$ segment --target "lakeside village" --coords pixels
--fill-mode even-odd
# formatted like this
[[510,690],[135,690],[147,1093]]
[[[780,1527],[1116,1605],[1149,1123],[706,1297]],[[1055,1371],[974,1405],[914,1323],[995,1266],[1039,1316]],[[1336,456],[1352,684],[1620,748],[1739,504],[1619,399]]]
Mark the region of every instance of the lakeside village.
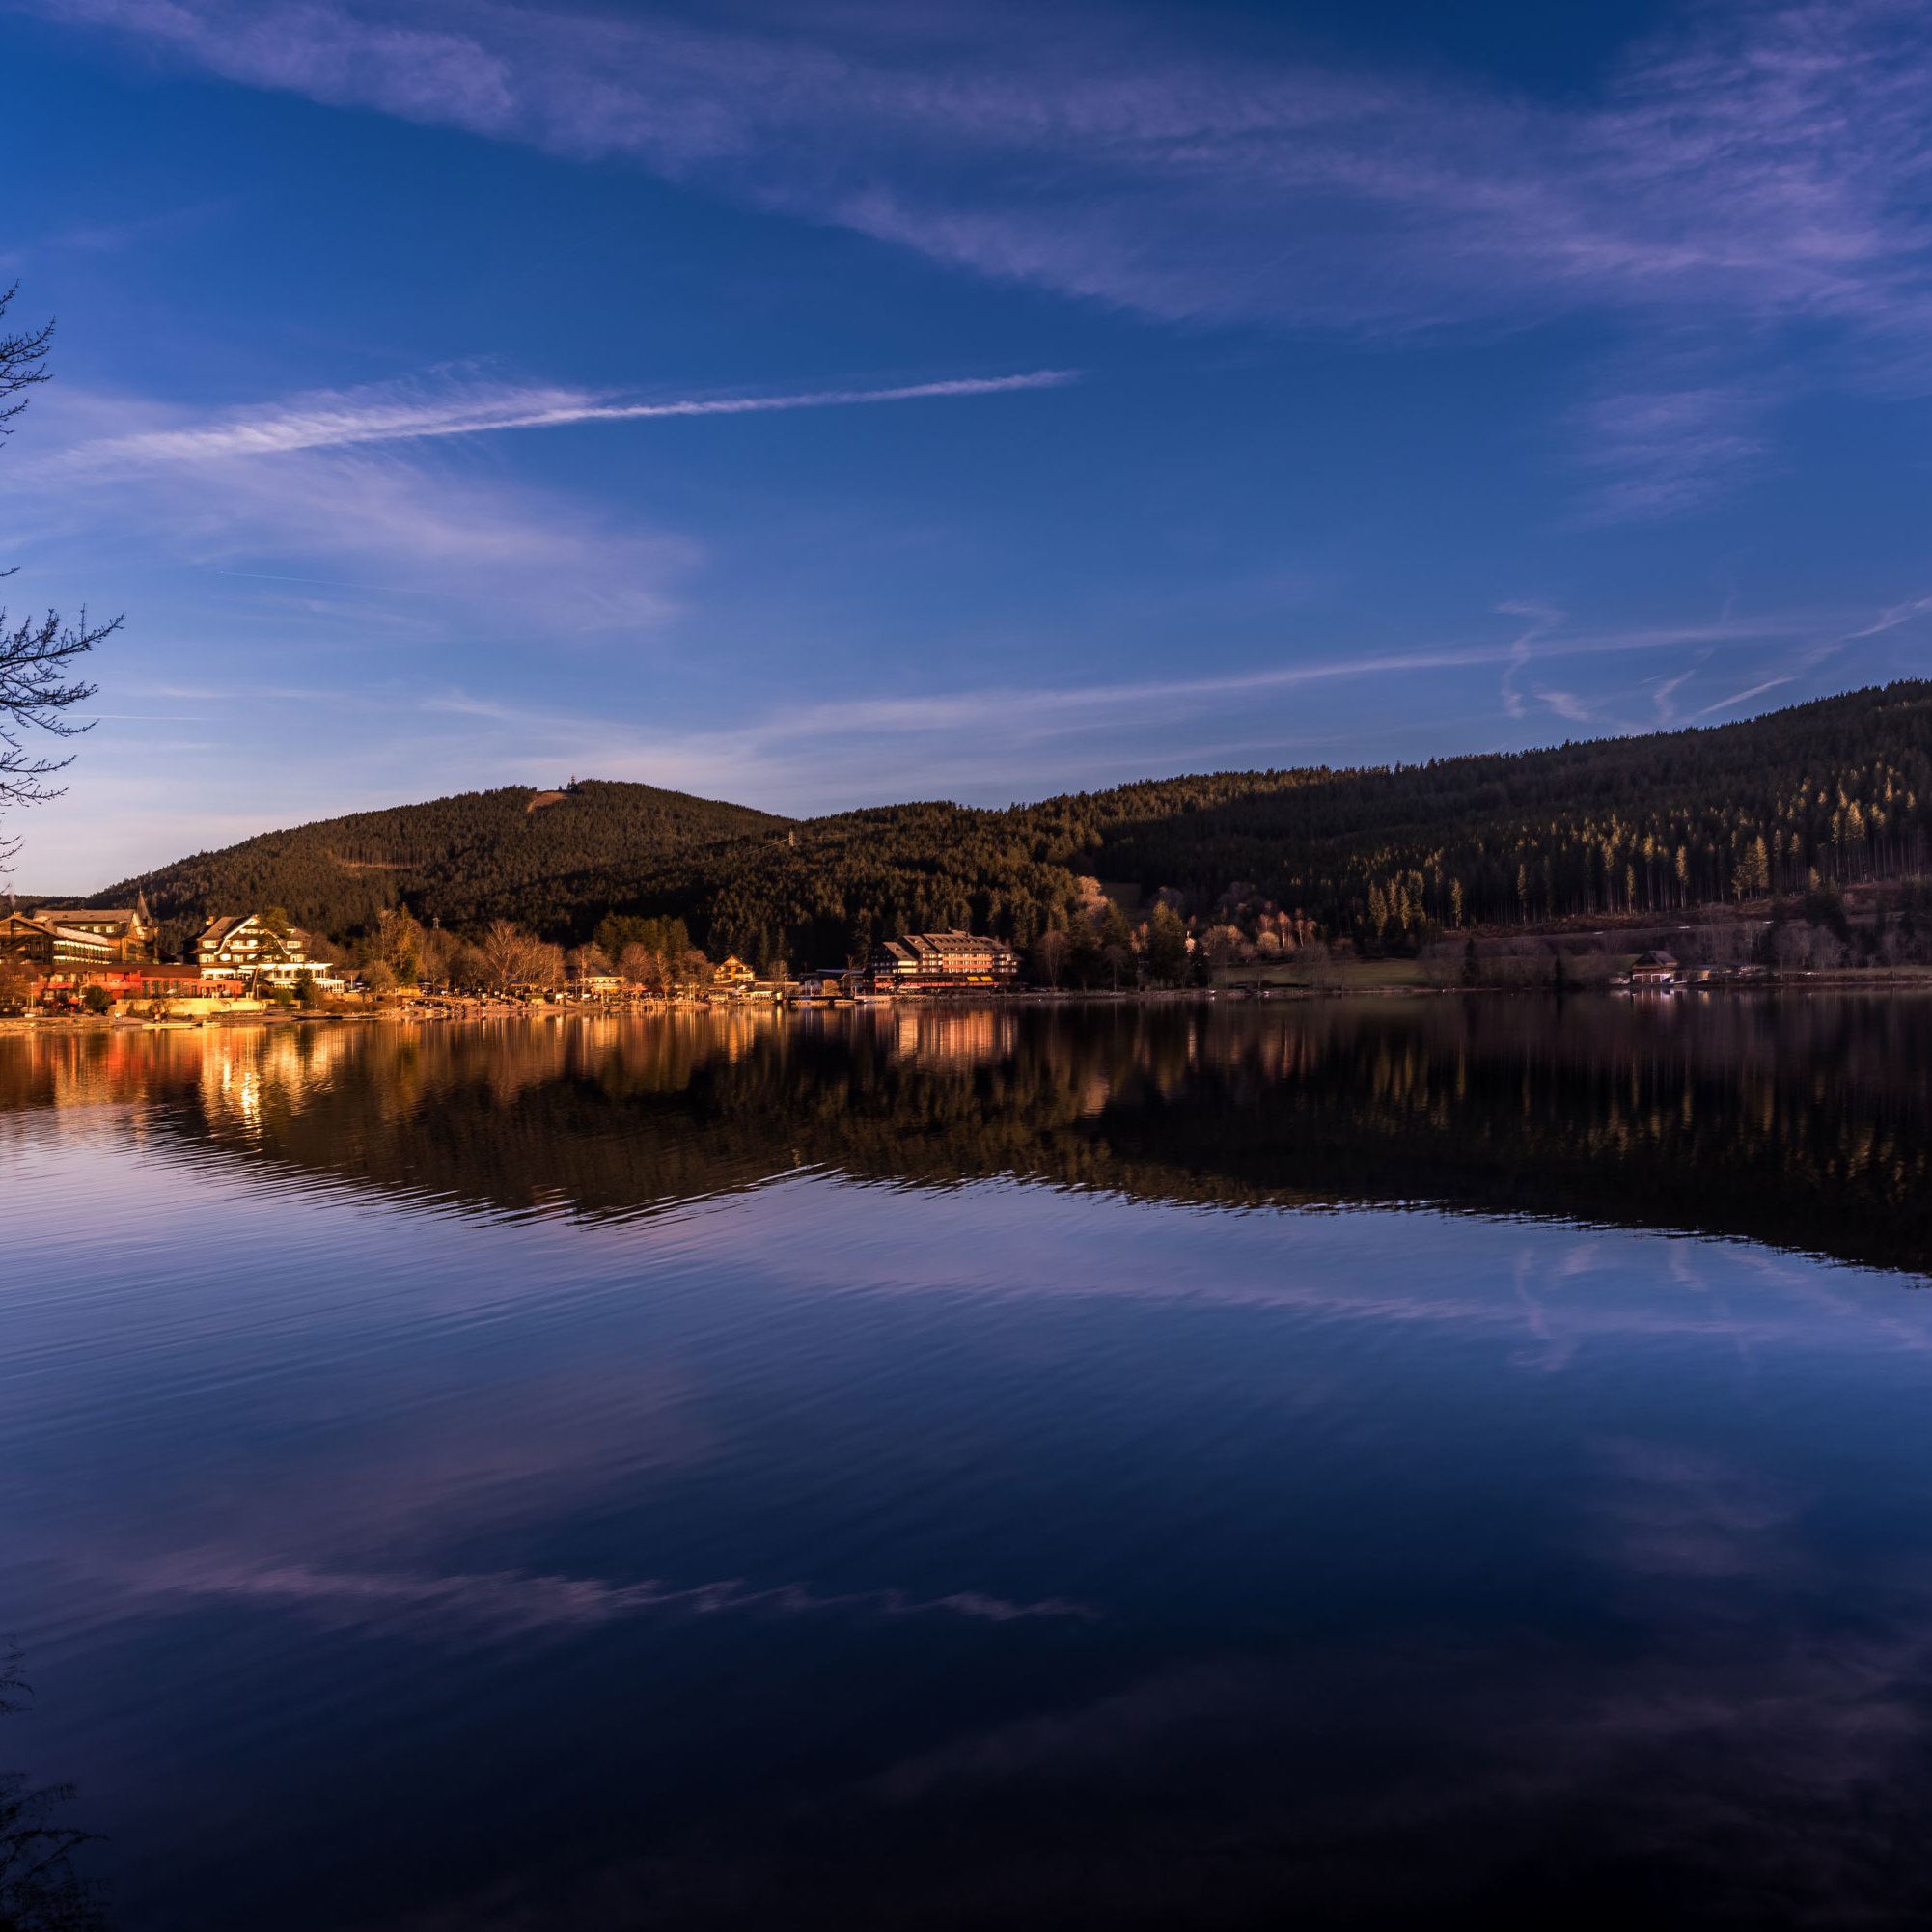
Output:
[[735,956],[715,963],[690,946],[625,944],[614,963],[596,943],[566,953],[498,921],[480,946],[443,947],[402,914],[380,955],[355,968],[331,957],[333,949],[276,911],[210,917],[192,941],[189,960],[159,960],[159,927],[143,901],[130,908],[45,907],[10,911],[0,922],[0,1011],[36,1017],[75,1015],[188,1020],[290,1012],[328,1013],[429,1002],[443,1007],[566,1003],[691,1005],[756,1000],[810,1007],[893,998],[1008,993],[1022,987],[1021,961],[1010,946],[958,930],[908,935],[875,947],[868,964],[762,979]]
[[162,929],[144,900],[123,909],[38,904],[0,915],[0,1015],[195,1023],[227,1018],[380,1013],[449,1017],[538,1005],[704,1007],[747,1001],[805,1007],[900,1000],[1179,994],[1261,998],[1348,992],[1548,988],[1673,995],[1771,981],[1831,984],[1927,980],[1921,887],[1894,910],[1882,896],[1831,893],[1819,903],[1705,908],[1669,927],[1645,922],[1528,932],[1418,932],[1378,947],[1337,941],[1237,882],[1206,918],[1183,921],[1164,893],[1138,927],[1128,925],[1116,890],[1081,879],[1093,942],[1084,962],[1065,932],[1047,932],[1025,958],[1000,939],[958,930],[907,934],[874,945],[865,962],[790,974],[780,964],[760,975],[736,956],[715,961],[691,945],[681,919],[606,919],[593,942],[566,952],[499,920],[475,943],[420,925],[406,910],[388,913],[357,962],[274,910],[211,916],[165,961]]

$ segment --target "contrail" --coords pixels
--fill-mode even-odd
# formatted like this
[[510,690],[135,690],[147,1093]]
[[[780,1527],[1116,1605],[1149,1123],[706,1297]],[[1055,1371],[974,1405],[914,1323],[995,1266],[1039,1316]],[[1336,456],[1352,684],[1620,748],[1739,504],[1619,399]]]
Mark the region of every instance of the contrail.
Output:
[[780,396],[593,406],[562,415],[539,414],[501,427],[540,427],[550,422],[722,415],[990,394],[1063,386],[1079,379],[1078,371],[1041,371],[1001,377],[952,379],[886,389],[810,392]]
[[282,406],[198,426],[154,430],[86,444],[36,468],[68,470],[190,462],[593,422],[724,416],[967,397],[1061,387],[1080,379],[1078,371],[1043,370],[1003,376],[949,379],[885,388],[822,390],[772,395],[624,402],[600,395],[554,389],[469,390],[428,399],[374,390],[312,396]]

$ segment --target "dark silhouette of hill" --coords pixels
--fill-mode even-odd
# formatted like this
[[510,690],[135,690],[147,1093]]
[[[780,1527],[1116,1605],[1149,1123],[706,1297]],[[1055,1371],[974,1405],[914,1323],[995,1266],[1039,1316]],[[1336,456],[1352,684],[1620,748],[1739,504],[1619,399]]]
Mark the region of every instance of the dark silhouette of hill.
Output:
[[553,902],[567,916],[575,902],[556,898],[553,883],[598,868],[649,866],[679,848],[783,828],[787,821],[755,810],[639,784],[585,781],[549,793],[516,786],[348,815],[262,835],[217,852],[202,853],[115,885],[92,898],[96,905],[130,903],[139,891],[163,922],[186,923],[219,912],[282,906],[296,924],[342,936],[373,925],[381,911],[403,904],[451,924],[484,924],[501,912],[534,924],[556,925]]
[[1340,934],[1415,935],[1426,924],[1509,923],[1575,913],[1678,910],[1701,902],[1803,888],[1811,869],[1840,883],[1923,870],[1932,842],[1932,683],[1917,680],[1848,694],[1732,725],[1388,768],[1279,770],[1173,777],[994,812],[929,803],[847,814],[800,824],[793,843],[740,842],[673,854],[647,875],[602,874],[581,882],[587,897],[637,912],[680,914],[717,949],[835,958],[884,933],[965,925],[1029,945],[1046,925],[1069,923],[1078,873],[1178,893],[1201,914],[1237,881]]
[[1203,915],[1237,882],[1338,933],[1410,942],[1426,926],[1682,910],[1699,903],[1804,889],[1811,871],[1838,883],[1918,874],[1932,852],[1932,682],[1910,681],[1846,694],[1724,726],[1385,768],[1272,770],[1173,777],[996,811],[925,801],[797,822],[640,786],[589,784],[534,814],[522,789],[475,794],[273,834],[112,887],[98,904],[146,889],[157,912],[179,915],[281,904],[299,922],[345,938],[394,903],[462,929],[507,916],[555,938],[586,937],[606,913],[680,916],[712,952],[809,961],[842,958],[894,932],[969,925],[1029,946],[1046,926],[1073,922],[1081,873],[1177,893]]

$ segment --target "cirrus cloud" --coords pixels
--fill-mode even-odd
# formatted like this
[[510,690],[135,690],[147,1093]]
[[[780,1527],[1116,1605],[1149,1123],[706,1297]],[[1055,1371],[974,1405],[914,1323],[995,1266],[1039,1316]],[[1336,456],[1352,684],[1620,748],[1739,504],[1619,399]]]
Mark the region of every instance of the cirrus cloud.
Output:
[[[1625,390],[1640,434],[1597,433],[1590,409],[1576,411],[1576,450],[1594,523],[1670,516],[1762,470],[1778,402],[1820,382],[1924,391],[1932,307],[1932,127],[1921,105],[1932,83],[1932,16],[1904,0],[1801,0],[1776,7],[1698,6],[1632,46],[1593,91],[1574,98],[1535,98],[1484,80],[1228,46],[1195,14],[1057,8],[903,9],[859,4],[803,21],[747,4],[694,21],[663,9],[610,13],[494,0],[12,0],[14,4],[192,71],[590,161],[618,160],[770,211],[846,228],[965,272],[1106,305],[1168,323],[1314,327],[1390,338],[1445,328],[1495,332],[1586,312],[1635,341]],[[1725,366],[1678,390],[1670,372],[1689,338]]]
[[955,263],[1164,316],[1405,327],[1477,319],[1514,321],[1589,302],[1627,311],[1702,304],[1762,317],[1834,318],[1902,340],[1926,314],[1932,232],[1923,194],[1932,147],[1921,102],[1932,67],[1932,21],[1903,0],[1809,0],[1768,10],[1705,9],[1634,49],[1593,100],[1551,105],[1480,85],[1219,49],[1155,17],[986,7],[968,15],[849,8],[805,30],[755,14],[698,26],[665,13],[610,15],[468,0],[26,0],[41,15],[111,34],[228,79],[593,159],[613,156],[887,238]]

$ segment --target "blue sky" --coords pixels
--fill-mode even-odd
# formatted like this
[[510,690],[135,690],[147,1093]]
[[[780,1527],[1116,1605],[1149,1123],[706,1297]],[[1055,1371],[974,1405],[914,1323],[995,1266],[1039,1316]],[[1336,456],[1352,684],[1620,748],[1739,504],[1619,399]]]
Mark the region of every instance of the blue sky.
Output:
[[280,823],[493,784],[625,776],[800,814],[913,796],[994,803],[1185,769],[1399,759],[1713,720],[1932,668],[1926,444],[1932,352],[1932,16],[1920,6],[1173,6],[482,4],[482,0],[0,0],[6,196],[0,261],[22,320],[59,316],[55,373],[0,457],[0,544],[12,604],[126,612],[66,798],[22,817],[21,889],[80,889]]

